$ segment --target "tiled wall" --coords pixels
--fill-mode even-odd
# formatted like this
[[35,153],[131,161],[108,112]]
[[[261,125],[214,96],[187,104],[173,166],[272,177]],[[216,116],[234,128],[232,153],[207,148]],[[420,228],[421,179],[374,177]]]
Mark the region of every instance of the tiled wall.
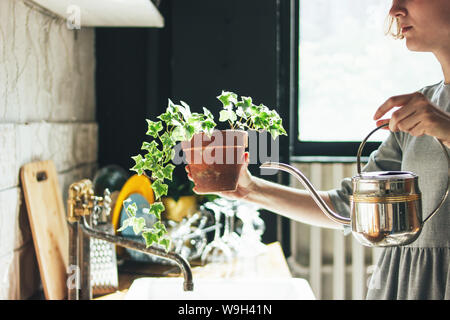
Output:
[[32,161],[45,160],[53,160],[57,169],[63,196],[66,197],[68,185],[81,178],[92,178],[97,163],[97,125],[95,121],[95,84],[94,29],[86,28],[76,31],[67,29],[65,22],[40,12],[22,0],[0,0],[0,299],[8,299],[27,298],[37,290],[40,281],[27,214],[20,185],[19,171],[21,166]]

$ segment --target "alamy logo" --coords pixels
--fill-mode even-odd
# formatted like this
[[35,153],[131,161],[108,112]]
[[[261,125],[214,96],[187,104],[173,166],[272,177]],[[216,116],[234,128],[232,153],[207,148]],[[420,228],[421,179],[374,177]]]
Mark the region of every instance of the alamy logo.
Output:
[[[273,140],[266,131],[261,132],[253,131],[248,131],[248,138],[243,139],[241,135],[232,131],[215,131],[211,136],[203,135],[195,135],[190,142],[186,142],[178,143],[174,148],[173,164],[177,165],[184,164],[242,164],[246,161],[244,154],[247,147],[250,156],[249,163],[254,164],[268,162],[279,162],[279,139]],[[270,175],[276,173],[276,170],[265,170],[261,172],[264,175]]]
[[81,288],[80,277],[80,269],[78,266],[74,265],[71,265],[67,267],[67,275],[68,275],[66,284],[68,289],[79,289]]

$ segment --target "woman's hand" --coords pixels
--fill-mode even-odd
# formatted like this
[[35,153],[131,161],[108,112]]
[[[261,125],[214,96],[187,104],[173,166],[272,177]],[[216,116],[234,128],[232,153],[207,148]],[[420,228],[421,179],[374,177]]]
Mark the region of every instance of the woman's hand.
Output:
[[[252,189],[254,182],[252,179],[252,176],[248,170],[249,156],[248,152],[244,152],[244,163],[241,169],[238,182],[238,186],[236,191],[228,192],[221,192],[215,193],[218,195],[231,199],[244,199],[249,193]],[[188,164],[187,166],[186,164],[185,169],[188,174],[188,178],[195,183],[190,173]],[[193,191],[199,194],[194,186]]]
[[[438,138],[443,144],[450,148],[450,114],[440,109],[434,105],[421,93],[417,93],[395,96],[390,98],[378,108],[373,118],[377,121],[376,125],[379,126],[389,122],[389,127],[385,127],[393,132],[402,131],[418,137],[424,134]],[[401,107],[393,113],[390,119],[378,120],[385,114],[394,107]]]

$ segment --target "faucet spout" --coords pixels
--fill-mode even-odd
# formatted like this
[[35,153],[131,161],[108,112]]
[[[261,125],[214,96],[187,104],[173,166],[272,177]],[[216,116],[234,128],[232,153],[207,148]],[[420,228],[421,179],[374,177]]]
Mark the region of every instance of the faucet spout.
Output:
[[311,183],[304,175],[301,171],[289,165],[281,163],[272,162],[268,162],[261,165],[260,168],[278,169],[289,173],[299,180],[303,185],[310,193],[312,197],[319,207],[324,213],[328,218],[337,223],[344,225],[350,225],[351,219],[341,216],[333,211],[329,207],[321,197],[318,192]]
[[194,286],[193,281],[192,271],[190,265],[185,258],[180,255],[176,253],[171,252],[167,252],[163,249],[158,248],[154,247],[148,247],[143,243],[127,239],[121,236],[113,235],[100,231],[94,229],[90,227],[86,220],[84,216],[83,217],[84,223],[80,223],[80,227],[84,233],[92,237],[110,242],[120,246],[150,254],[174,261],[178,265],[182,272],[184,277],[184,282],[183,287],[184,291],[193,291]]

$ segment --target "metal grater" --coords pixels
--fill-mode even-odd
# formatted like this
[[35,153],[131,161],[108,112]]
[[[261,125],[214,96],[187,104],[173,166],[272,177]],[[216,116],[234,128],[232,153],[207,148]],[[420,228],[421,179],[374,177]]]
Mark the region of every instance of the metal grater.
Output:
[[[118,275],[116,253],[115,245],[107,241],[93,238],[90,238],[90,269],[92,293],[94,295],[101,295],[111,293],[118,290]],[[112,224],[108,222],[107,217],[110,213],[103,210],[95,210],[91,217],[91,225],[97,230],[114,235],[114,229]]]

